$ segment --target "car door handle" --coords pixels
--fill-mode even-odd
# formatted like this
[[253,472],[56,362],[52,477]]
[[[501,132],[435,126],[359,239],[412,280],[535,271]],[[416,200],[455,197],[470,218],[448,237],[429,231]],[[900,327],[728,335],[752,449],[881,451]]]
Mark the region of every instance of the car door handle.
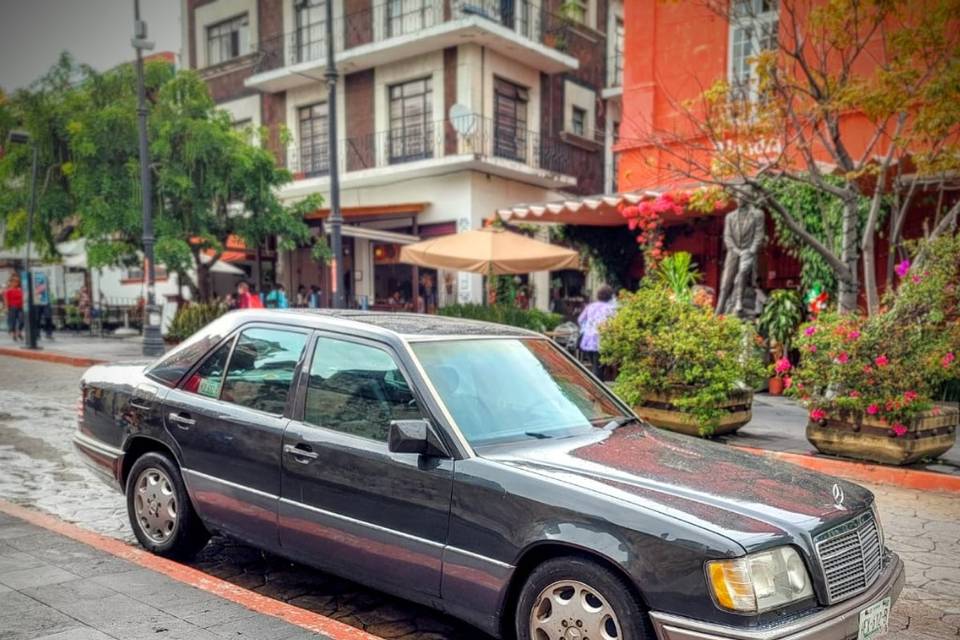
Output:
[[172,422],[177,423],[178,426],[183,429],[189,429],[189,427],[196,424],[196,420],[183,415],[177,413],[171,412],[168,417]]
[[300,444],[296,445],[286,444],[283,448],[284,452],[293,455],[297,460],[299,462],[306,464],[311,460],[317,459],[319,457],[317,453],[309,449],[309,445]]
[[133,408],[145,411],[150,411],[152,408],[152,406],[148,404],[139,404],[133,400],[129,400],[129,406]]

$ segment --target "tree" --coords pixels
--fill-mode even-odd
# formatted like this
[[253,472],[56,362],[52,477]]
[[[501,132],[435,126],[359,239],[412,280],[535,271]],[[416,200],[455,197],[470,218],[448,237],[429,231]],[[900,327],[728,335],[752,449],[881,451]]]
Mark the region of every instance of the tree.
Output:
[[[272,153],[250,141],[254,133],[235,130],[227,113],[216,108],[203,81],[191,71],[175,72],[169,63],[151,63],[146,66],[145,82],[149,109],[149,135],[154,191],[156,260],[180,276],[202,300],[211,296],[210,269],[221,259],[230,236],[239,237],[248,247],[261,246],[269,237],[276,236],[282,248],[310,239],[303,215],[321,205],[319,197],[310,197],[290,206],[280,202],[276,191],[293,178],[287,170],[278,167]],[[138,262],[142,230],[134,68],[127,64],[102,74],[61,61],[79,80],[52,91],[45,88],[17,95],[20,104],[27,105],[36,100],[53,103],[52,116],[36,124],[37,130],[58,140],[63,152],[50,171],[62,177],[70,204],[59,218],[44,208],[41,219],[51,228],[69,219],[76,225],[75,233],[87,239],[88,265],[99,266]],[[23,169],[22,161],[11,170]]]
[[[960,168],[960,41],[959,0],[779,0],[779,26],[764,39],[752,36],[761,49],[750,60],[750,69],[736,85],[723,79],[704,89],[695,99],[673,101],[682,116],[672,130],[651,130],[644,141],[669,158],[668,172],[678,179],[695,179],[725,186],[738,197],[769,210],[791,234],[825,261],[837,281],[839,310],[855,311],[862,285],[870,313],[876,313],[879,303],[875,273],[875,244],[885,214],[889,216],[888,241],[899,248],[904,220],[920,190],[934,188],[943,193]],[[783,201],[774,185],[781,180],[807,186],[840,204],[838,246],[832,247]],[[736,24],[759,24],[757,12],[772,4],[758,0],[703,0],[708,7]],[[956,224],[960,203],[936,208],[929,236],[937,236]],[[867,139],[859,139],[864,128],[870,130]]]

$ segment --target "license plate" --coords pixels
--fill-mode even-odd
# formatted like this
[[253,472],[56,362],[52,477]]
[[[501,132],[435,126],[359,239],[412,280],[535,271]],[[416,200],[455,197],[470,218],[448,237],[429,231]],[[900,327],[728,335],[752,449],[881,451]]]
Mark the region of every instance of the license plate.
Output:
[[858,640],[871,640],[880,636],[887,632],[891,605],[891,598],[887,597],[861,611],[859,615],[859,627]]

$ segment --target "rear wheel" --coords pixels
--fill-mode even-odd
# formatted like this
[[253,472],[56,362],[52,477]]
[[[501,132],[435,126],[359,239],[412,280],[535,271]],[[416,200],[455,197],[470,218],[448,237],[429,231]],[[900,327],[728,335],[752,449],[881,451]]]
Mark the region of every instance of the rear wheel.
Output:
[[521,592],[516,611],[516,637],[520,640],[647,640],[655,637],[650,629],[648,618],[628,586],[620,577],[602,566],[584,558],[566,557],[546,561],[532,572]]
[[206,544],[210,536],[194,511],[176,464],[166,455],[155,452],[148,452],[135,461],[128,476],[126,487],[127,510],[134,533],[142,546],[153,553],[167,557],[184,558],[192,556]]

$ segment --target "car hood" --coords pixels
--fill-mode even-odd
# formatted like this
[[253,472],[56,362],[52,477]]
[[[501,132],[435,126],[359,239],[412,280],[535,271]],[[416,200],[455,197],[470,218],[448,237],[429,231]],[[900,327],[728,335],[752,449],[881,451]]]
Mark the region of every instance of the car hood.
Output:
[[[485,458],[562,482],[569,483],[715,531],[741,544],[749,551],[788,536],[805,536],[848,518],[870,507],[873,495],[862,487],[769,457],[741,451],[733,447],[676,434],[643,425],[629,425],[614,429],[600,429],[588,436],[491,447],[479,452]],[[834,497],[842,493],[842,503]]]

